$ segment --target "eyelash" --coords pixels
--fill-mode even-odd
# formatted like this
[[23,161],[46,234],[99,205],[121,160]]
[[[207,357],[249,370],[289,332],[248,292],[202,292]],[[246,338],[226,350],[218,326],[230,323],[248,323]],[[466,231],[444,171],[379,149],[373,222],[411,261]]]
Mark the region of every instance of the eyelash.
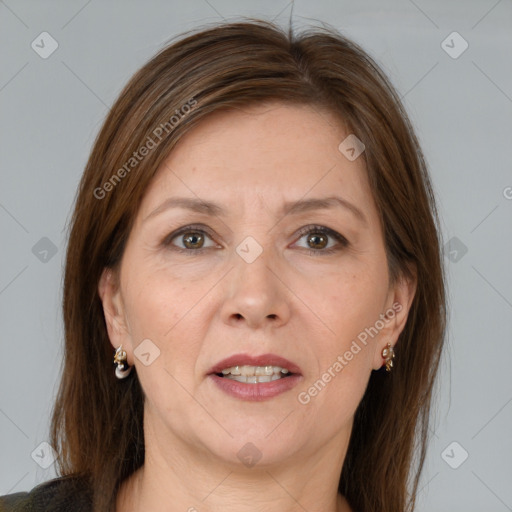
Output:
[[[349,243],[345,237],[333,230],[323,226],[313,225],[303,227],[299,231],[299,240],[306,235],[313,233],[321,234],[335,239],[340,245],[326,249],[306,249],[310,255],[317,256],[323,254],[331,254],[349,246]],[[162,245],[166,247],[172,246],[172,250],[189,255],[194,255],[201,254],[205,251],[212,248],[210,247],[202,248],[190,250],[175,246],[170,242],[179,236],[190,232],[198,232],[206,235],[213,240],[213,236],[207,228],[203,225],[189,225],[181,228],[177,231],[170,234],[163,240]]]
[[306,249],[310,255],[317,256],[321,255],[330,254],[337,252],[344,248],[348,247],[349,243],[346,238],[337,232],[329,228],[317,225],[312,225],[303,227],[299,231],[299,239],[308,234],[315,233],[325,235],[336,240],[340,244],[328,249],[320,249],[316,250],[312,249]]

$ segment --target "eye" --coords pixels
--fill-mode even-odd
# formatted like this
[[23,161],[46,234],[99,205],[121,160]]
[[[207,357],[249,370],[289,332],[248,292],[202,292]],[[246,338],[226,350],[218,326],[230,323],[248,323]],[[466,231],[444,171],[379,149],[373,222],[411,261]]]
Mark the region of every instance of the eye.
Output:
[[[300,239],[295,244],[308,250],[310,254],[316,255],[336,252],[349,245],[349,242],[339,233],[327,227],[314,225],[316,226],[306,226],[299,231]],[[163,242],[164,246],[170,247],[178,251],[189,254],[202,252],[204,250],[215,247],[220,248],[214,241],[212,236],[204,226],[185,226],[167,236]],[[305,246],[298,243],[304,239]]]
[[315,255],[335,252],[349,245],[349,244],[345,237],[333,230],[322,226],[306,226],[300,230],[299,234],[301,235],[299,241],[305,239],[305,245],[299,245],[299,246],[309,250],[310,253]]
[[212,239],[209,233],[197,226],[185,226],[167,236],[163,243],[166,246],[172,246],[177,250],[190,253],[193,252],[200,252],[211,247],[219,247]]

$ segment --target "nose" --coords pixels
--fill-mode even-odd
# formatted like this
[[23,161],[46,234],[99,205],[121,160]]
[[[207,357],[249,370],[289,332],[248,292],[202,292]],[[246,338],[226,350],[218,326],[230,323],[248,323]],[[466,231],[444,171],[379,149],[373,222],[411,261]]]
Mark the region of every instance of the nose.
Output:
[[221,316],[224,323],[240,327],[245,326],[253,329],[274,327],[278,327],[287,323],[290,317],[290,297],[286,287],[278,276],[278,272],[273,263],[272,256],[268,250],[264,250],[255,261],[248,263],[234,253],[234,263],[235,267],[227,276],[228,281],[225,285],[225,296],[221,311]]

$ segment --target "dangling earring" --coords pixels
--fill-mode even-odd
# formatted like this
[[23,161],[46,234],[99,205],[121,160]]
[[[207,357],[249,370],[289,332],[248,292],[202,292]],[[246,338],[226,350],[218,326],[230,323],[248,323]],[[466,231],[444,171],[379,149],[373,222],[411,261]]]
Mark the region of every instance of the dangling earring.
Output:
[[393,360],[395,356],[394,350],[391,344],[389,342],[386,347],[382,350],[382,356],[385,360],[386,372],[390,372],[393,367]]
[[114,359],[114,364],[118,364],[115,370],[115,374],[118,379],[123,379],[127,377],[130,373],[132,369],[127,363],[127,356],[126,352],[122,348],[122,344],[115,350]]

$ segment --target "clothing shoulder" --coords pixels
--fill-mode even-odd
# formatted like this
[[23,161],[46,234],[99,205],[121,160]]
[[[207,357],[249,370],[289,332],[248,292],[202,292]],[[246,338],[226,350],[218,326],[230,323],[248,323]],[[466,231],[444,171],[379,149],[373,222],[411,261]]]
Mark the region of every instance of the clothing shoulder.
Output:
[[92,512],[92,495],[86,478],[75,476],[65,476],[41,483],[28,492],[21,492],[0,496],[0,512],[44,512],[48,511],[57,512]]

